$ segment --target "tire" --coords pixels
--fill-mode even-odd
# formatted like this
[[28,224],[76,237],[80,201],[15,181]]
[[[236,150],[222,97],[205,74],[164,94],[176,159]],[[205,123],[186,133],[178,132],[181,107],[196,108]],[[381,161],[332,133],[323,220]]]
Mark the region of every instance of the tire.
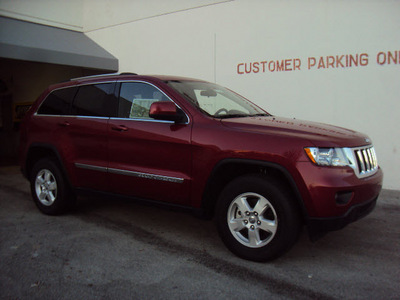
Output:
[[30,180],[32,197],[39,210],[45,214],[50,215],[59,215],[68,211],[74,207],[76,198],[73,194],[64,177],[57,163],[52,159],[42,159],[35,164],[32,170]]
[[261,175],[255,174],[253,175],[246,175],[235,179],[224,188],[219,198],[216,209],[216,219],[218,231],[221,238],[229,250],[238,256],[245,259],[255,261],[262,262],[274,259],[282,255],[297,241],[301,228],[301,219],[297,208],[287,187],[274,179]]

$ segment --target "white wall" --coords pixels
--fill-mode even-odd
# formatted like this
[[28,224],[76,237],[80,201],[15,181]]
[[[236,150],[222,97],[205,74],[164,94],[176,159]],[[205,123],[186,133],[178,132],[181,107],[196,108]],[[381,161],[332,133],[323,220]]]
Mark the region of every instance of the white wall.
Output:
[[0,0],[0,15],[8,17],[32,22],[77,31],[83,31],[83,0],[6,0]]
[[110,0],[84,0],[84,26],[85,32],[119,25],[144,20],[150,18],[155,18],[161,16],[184,11],[232,1],[233,0],[166,0]]

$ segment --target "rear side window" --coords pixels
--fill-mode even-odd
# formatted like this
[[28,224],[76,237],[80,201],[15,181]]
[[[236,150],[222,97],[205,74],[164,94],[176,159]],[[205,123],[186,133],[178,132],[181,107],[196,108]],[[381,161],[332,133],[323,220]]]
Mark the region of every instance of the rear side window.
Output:
[[46,98],[40,107],[37,113],[43,115],[68,115],[69,113],[71,103],[73,98],[76,93],[77,89],[75,86],[70,88],[65,88],[56,90],[50,93]]
[[113,93],[113,89],[114,85],[113,83],[104,83],[106,84],[87,85],[79,87],[79,89],[75,97],[72,107],[72,115],[83,116],[106,117],[112,117],[116,116],[117,106],[117,100]]

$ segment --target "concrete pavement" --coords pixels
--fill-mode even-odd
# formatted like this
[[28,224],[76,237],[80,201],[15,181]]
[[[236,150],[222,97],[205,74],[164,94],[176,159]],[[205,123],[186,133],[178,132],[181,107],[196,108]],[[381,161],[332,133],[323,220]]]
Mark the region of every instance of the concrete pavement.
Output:
[[398,299],[400,292],[400,192],[383,191],[376,208],[370,215],[340,231],[330,233],[315,243],[311,243],[304,231],[295,247],[283,257],[268,263],[254,263],[237,258],[228,251],[219,239],[213,222],[199,219],[191,215],[180,212],[167,210],[127,201],[92,198],[79,198],[78,211],[64,216],[52,217],[41,214],[31,199],[29,185],[16,167],[1,167],[0,172],[0,299],[216,299],[258,299],[262,298],[284,299]]

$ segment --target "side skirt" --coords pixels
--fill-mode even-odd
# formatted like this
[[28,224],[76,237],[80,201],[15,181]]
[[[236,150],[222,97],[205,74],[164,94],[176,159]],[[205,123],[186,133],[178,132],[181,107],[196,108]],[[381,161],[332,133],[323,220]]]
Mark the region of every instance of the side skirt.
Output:
[[189,213],[201,218],[204,214],[202,208],[195,208],[187,206],[170,203],[148,199],[139,198],[135,197],[112,193],[93,190],[89,189],[81,188],[75,188],[76,194],[80,196],[92,196],[110,200],[115,199],[119,199],[125,201],[133,201],[140,204],[149,206],[153,206],[161,208],[167,210]]

